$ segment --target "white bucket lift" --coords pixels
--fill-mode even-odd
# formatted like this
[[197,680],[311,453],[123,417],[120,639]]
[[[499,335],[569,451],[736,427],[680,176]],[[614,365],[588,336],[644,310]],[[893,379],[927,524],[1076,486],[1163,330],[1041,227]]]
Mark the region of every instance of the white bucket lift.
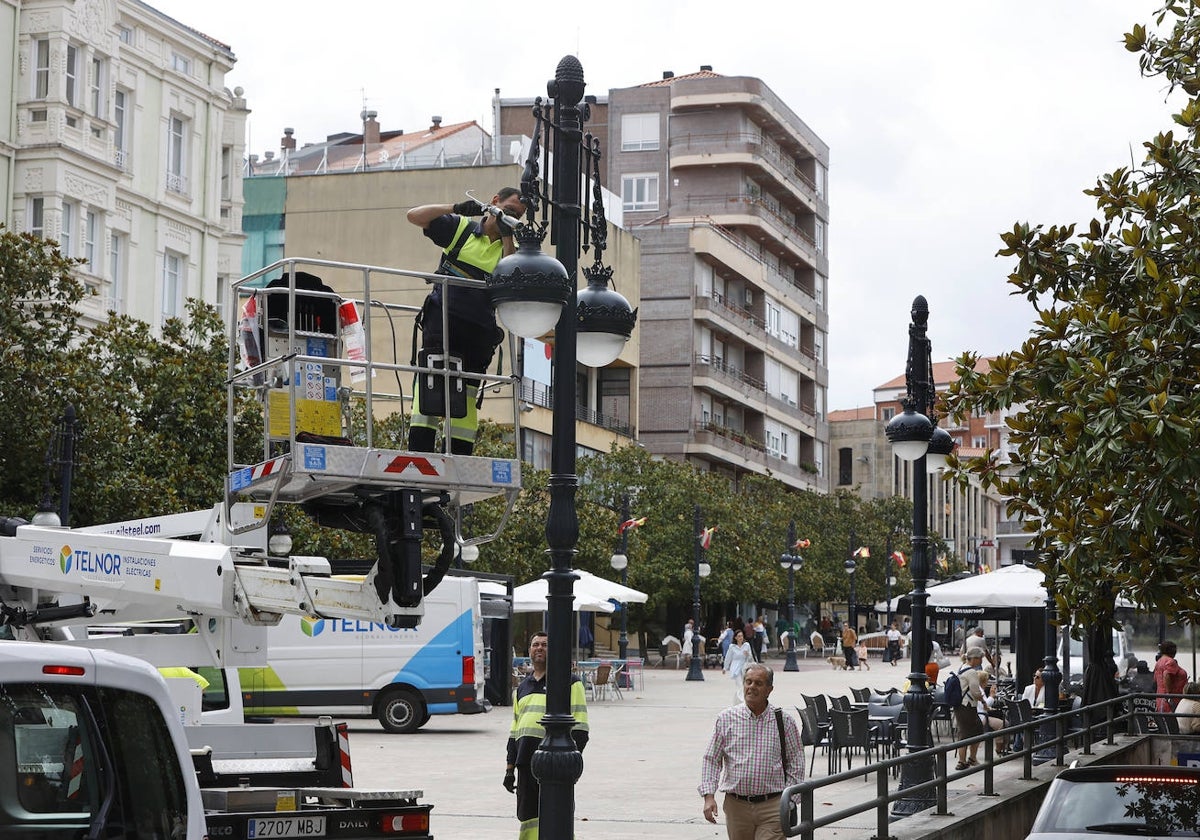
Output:
[[[443,555],[430,578],[439,580],[459,544],[479,544],[495,538],[511,511],[521,487],[520,459],[415,452],[378,445],[374,423],[378,411],[404,411],[412,396],[402,391],[417,373],[441,376],[447,401],[464,374],[373,359],[371,335],[372,314],[393,318],[397,311],[415,312],[417,308],[383,304],[374,299],[371,285],[382,277],[414,278],[432,283],[482,285],[477,281],[367,265],[311,259],[285,259],[234,283],[240,316],[231,323],[228,387],[228,472],[225,491],[226,511],[241,499],[267,503],[266,522],[275,503],[301,504],[319,523],[374,534],[378,552],[373,582],[381,599],[407,609],[418,604],[430,581],[422,582],[420,547],[423,522],[435,521],[443,536]],[[237,463],[234,444],[236,415],[248,392],[261,410],[262,457],[255,463]],[[506,511],[495,533],[464,539],[461,529],[461,508],[498,495],[506,497]],[[513,384],[511,376],[470,373],[484,387]],[[360,278],[351,293],[337,293],[320,278],[335,275],[344,291],[346,277]],[[254,281],[282,269],[283,277],[257,288]],[[384,382],[400,385],[391,391],[383,390]],[[516,419],[517,389],[511,388]],[[395,336],[407,347],[407,334]],[[239,530],[263,526],[255,522]]]

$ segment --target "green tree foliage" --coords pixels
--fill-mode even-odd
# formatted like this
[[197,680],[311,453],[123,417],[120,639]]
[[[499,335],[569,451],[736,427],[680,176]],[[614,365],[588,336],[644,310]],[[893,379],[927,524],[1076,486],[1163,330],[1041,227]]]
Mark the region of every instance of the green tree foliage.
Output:
[[0,229],[0,419],[7,443],[0,455],[0,495],[6,515],[29,515],[36,506],[46,474],[45,453],[65,404],[75,405],[78,425],[70,524],[81,525],[209,507],[219,499],[225,470],[226,411],[225,388],[227,353],[222,321],[211,307],[189,300],[187,319],[169,319],[157,337],[146,324],[116,314],[89,332],[81,325],[78,307],[85,290],[71,273],[74,262],[63,257],[53,242]]
[[[872,558],[860,562],[856,578],[860,604],[884,597],[887,535],[896,532],[893,548],[907,552],[912,506],[902,497],[867,503],[848,492],[831,495],[789,491],[774,478],[744,475],[735,488],[725,476],[698,471],[680,462],[653,458],[643,448],[631,445],[579,460],[580,485],[577,496],[581,532],[574,566],[616,581],[620,575],[610,567],[610,557],[620,546],[621,497],[629,493],[633,518],[646,517],[646,524],[627,533],[628,584],[650,595],[648,604],[631,608],[632,630],[645,618],[669,607],[686,607],[692,602],[697,536],[694,525],[694,506],[701,506],[702,526],[717,529],[704,558],[712,572],[702,585],[703,603],[775,601],[787,595],[787,574],[780,566],[790,519],[796,521],[798,538],[809,538],[812,546],[800,552],[806,563],[796,576],[797,601],[844,600],[848,583],[843,564],[849,554],[849,531],[855,529],[858,544],[872,548]],[[546,473],[523,467],[521,498],[498,540],[483,547],[476,568],[513,575],[519,584],[531,580],[547,570],[545,526],[549,508]],[[489,502],[475,505],[476,531],[494,527],[498,519],[497,505]],[[896,591],[904,591],[909,576],[906,570]]]
[[1122,592],[1147,608],[1195,621],[1200,613],[1200,433],[1200,281],[1200,213],[1196,212],[1200,185],[1197,126],[1200,115],[1200,17],[1195,2],[1166,4],[1157,15],[1158,35],[1139,25],[1124,38],[1128,51],[1138,54],[1143,74],[1160,77],[1184,101],[1173,117],[1178,127],[1144,142],[1142,162],[1101,176],[1087,193],[1096,199],[1098,215],[1085,225],[1016,225],[1002,236],[1000,255],[1016,259],[1008,282],[1035,307],[1036,317],[1029,337],[1019,349],[996,358],[986,372],[976,372],[974,354],[962,356],[948,402],[955,415],[1009,409],[1011,464],[979,459],[961,465],[1007,496],[1009,514],[1022,519],[1063,611],[1074,611],[1078,624],[1111,621],[1111,592]]
[[4,428],[5,445],[0,448],[0,497],[5,503],[3,511],[7,515],[31,514],[38,500],[44,472],[43,464],[50,431],[64,406],[48,385],[56,380],[79,333],[75,306],[84,298],[84,286],[71,275],[73,262],[63,257],[53,244],[29,234],[17,234],[0,226],[0,427]]

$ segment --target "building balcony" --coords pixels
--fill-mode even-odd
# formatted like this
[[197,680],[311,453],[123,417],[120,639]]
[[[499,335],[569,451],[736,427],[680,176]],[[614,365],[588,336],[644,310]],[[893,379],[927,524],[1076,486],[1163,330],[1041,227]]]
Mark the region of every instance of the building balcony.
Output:
[[670,137],[671,169],[694,167],[735,166],[754,169],[784,190],[809,211],[814,213],[824,209],[824,201],[818,196],[816,187],[777,144],[757,133],[743,132],[726,132],[722,133],[685,133]]
[[760,442],[744,433],[711,423],[697,421],[691,430],[683,451],[687,456],[704,460],[727,467],[737,472],[747,472],[771,476],[796,489],[817,490],[821,481],[814,465],[797,463],[795,456],[771,452]]
[[793,220],[784,216],[776,204],[762,198],[736,194],[716,194],[712,195],[691,195],[686,198],[681,208],[671,208],[674,215],[682,214],[706,217],[712,223],[726,227],[748,227],[756,229],[786,246],[795,259],[824,273],[824,255],[818,253],[815,242],[811,235],[796,226]]
[[[765,382],[731,365],[723,359],[705,354],[696,354],[694,358],[697,368],[706,368],[714,378],[736,385],[738,393],[745,395],[754,394],[756,398],[766,400]],[[697,370],[698,375],[704,375],[703,370]]]
[[761,251],[740,240],[732,229],[709,222],[694,223],[688,241],[693,250],[711,264],[718,264],[735,273],[750,284],[770,292],[791,305],[802,318],[816,324],[817,303],[811,292],[797,282],[794,275],[786,275],[764,261]]
[[813,157],[819,160],[827,158],[828,147],[771,88],[759,79],[751,77],[720,77],[707,79],[679,80],[672,86],[671,107],[673,112],[680,113],[717,107],[742,109],[769,134],[779,136],[781,144],[795,147],[798,153],[795,157]]

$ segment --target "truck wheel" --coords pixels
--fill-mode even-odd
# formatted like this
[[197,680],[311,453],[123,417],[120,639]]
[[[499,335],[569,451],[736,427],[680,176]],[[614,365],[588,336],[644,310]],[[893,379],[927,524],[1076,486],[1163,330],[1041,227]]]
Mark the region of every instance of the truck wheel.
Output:
[[385,693],[378,702],[377,717],[386,732],[404,734],[416,731],[428,718],[424,705],[418,696],[409,690],[398,689]]

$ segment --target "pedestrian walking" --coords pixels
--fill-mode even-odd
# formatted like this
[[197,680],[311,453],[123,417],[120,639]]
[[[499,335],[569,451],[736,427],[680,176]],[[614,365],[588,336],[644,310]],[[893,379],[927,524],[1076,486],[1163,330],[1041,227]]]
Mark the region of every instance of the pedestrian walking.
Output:
[[751,645],[746,641],[742,630],[737,630],[725,656],[723,670],[734,683],[734,705],[744,702],[744,690],[743,685],[744,673],[747,665],[753,662],[753,658]]
[[708,822],[716,823],[718,812],[716,794],[722,791],[727,837],[731,840],[785,840],[780,819],[780,797],[784,788],[804,780],[803,750],[799,731],[794,718],[768,703],[773,687],[773,671],[767,666],[753,662],[746,667],[744,675],[745,702],[718,713],[712,734],[703,756],[698,791],[703,798],[703,815]]

